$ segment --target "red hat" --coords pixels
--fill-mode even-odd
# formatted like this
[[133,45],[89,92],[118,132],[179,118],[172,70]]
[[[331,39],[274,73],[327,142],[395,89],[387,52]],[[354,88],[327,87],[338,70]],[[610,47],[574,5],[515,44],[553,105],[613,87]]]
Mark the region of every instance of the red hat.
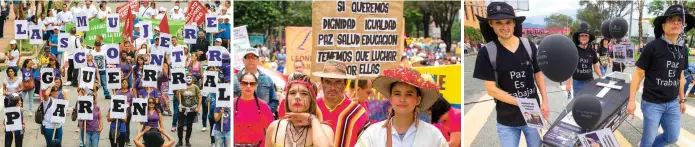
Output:
[[427,74],[421,74],[417,71],[411,68],[401,67],[397,67],[393,69],[387,69],[383,71],[383,75],[381,75],[374,80],[372,86],[378,91],[384,95],[390,96],[391,89],[391,84],[398,82],[402,82],[413,86],[419,89],[422,93],[422,98],[421,103],[419,107],[419,111],[427,111],[438,98],[440,88],[433,80],[431,75]]

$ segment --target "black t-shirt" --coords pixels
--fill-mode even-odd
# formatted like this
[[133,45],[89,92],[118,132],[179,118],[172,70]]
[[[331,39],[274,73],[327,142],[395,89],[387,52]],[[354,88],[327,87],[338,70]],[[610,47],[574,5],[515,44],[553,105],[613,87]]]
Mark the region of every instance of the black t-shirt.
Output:
[[685,47],[668,44],[665,40],[656,38],[656,40],[650,42],[645,46],[642,54],[636,63],[636,66],[644,70],[645,70],[644,91],[642,95],[642,99],[648,102],[655,103],[665,103],[674,100],[682,89],[679,88],[681,72],[687,68],[688,57],[684,48]]
[[593,65],[597,63],[599,61],[595,51],[593,49],[589,48],[583,49],[578,46],[577,46],[579,61],[576,69],[572,77],[575,80],[585,81],[594,79],[593,78]]
[[[540,104],[534,78],[534,74],[540,71],[535,57],[537,50],[534,44],[530,45],[532,49],[533,60],[530,59],[521,41],[517,50],[513,53],[500,44],[499,41],[495,41],[497,48],[497,56],[496,61],[497,72],[494,71],[490,62],[488,52],[486,47],[482,47],[479,51],[476,61],[473,76],[475,78],[487,81],[495,81],[495,74],[499,75],[497,83],[500,88],[516,98],[533,98]],[[497,122],[507,126],[520,126],[527,125],[519,108],[520,107],[514,105],[505,103],[496,99]]]
[[609,49],[604,47],[599,47],[599,48],[598,52],[599,56],[607,56],[609,52]]

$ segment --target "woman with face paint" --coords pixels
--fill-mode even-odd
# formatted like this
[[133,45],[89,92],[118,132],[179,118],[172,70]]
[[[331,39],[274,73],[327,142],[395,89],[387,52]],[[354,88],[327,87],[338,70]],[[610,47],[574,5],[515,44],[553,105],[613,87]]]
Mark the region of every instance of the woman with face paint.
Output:
[[[287,90],[286,98],[281,102],[288,106],[284,108],[287,113],[284,118],[273,122],[267,127],[265,139],[266,142],[265,147],[286,147],[284,146],[294,147],[298,146],[305,147],[315,146],[316,147],[323,147],[332,146],[333,143],[334,133],[331,127],[321,122],[320,118],[316,116],[319,111],[316,104],[316,86],[313,84],[308,76],[301,73],[297,73],[288,82],[285,89]],[[254,77],[252,76],[242,76],[245,77]],[[237,132],[236,127],[234,132]],[[235,142],[237,137],[235,135]]]
[[[234,138],[235,146],[261,146],[263,139],[263,133],[266,127],[274,120],[273,115],[267,103],[254,95],[258,82],[256,78],[253,74],[246,72],[248,73],[243,74],[239,80],[241,91],[241,96],[234,99],[233,104],[235,106],[234,111],[235,132],[244,132],[244,134],[240,133],[235,134]],[[223,141],[216,140],[216,142],[221,142]]]
[[372,125],[362,133],[357,142],[357,146],[381,147],[402,146],[435,146],[437,147],[448,146],[447,142],[441,133],[437,128],[426,122],[417,119],[417,113],[420,111],[427,111],[437,99],[439,92],[439,88],[431,78],[431,75],[422,75],[414,69],[402,67],[384,70],[383,74],[376,78],[373,82],[373,87],[379,92],[387,96],[392,106],[388,119]]
[[183,145],[182,139],[184,138],[183,130],[187,132],[185,137],[186,141],[186,146],[191,146],[190,141],[192,129],[192,125],[195,118],[196,118],[197,114],[200,110],[200,105],[202,98],[200,89],[195,85],[193,83],[191,75],[187,75],[185,79],[187,84],[187,88],[179,90],[177,92],[179,103],[182,106],[179,106],[180,109],[178,113],[178,127],[177,129],[179,142],[178,140],[177,146]]

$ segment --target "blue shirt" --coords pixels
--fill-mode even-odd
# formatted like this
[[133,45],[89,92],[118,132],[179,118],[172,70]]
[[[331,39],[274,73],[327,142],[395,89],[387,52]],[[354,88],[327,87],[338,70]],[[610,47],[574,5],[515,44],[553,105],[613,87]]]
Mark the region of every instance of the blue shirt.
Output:
[[[208,96],[207,101],[211,102],[210,103],[209,108],[210,110],[208,111],[213,112],[217,109],[216,107],[216,93],[210,93]],[[210,118],[214,119],[214,113],[209,113],[208,118]]]
[[221,32],[219,38],[226,39],[230,39],[231,33],[230,35],[231,29],[230,31],[231,27],[230,23],[222,23],[218,25],[218,29],[222,29],[226,30],[222,33]]
[[[49,41],[52,43],[57,45],[58,43],[58,34],[54,34],[50,36]],[[51,46],[50,53],[51,51],[51,54],[55,55],[59,55],[60,53],[59,51],[58,53],[57,46]]]
[[[118,119],[119,124],[118,128],[120,133],[121,132],[126,132],[125,122],[120,120],[121,119]],[[115,125],[117,121],[115,120],[113,121],[111,121],[110,124],[110,130],[113,131],[115,130]]]
[[[224,130],[222,130],[222,132],[230,132],[229,130],[231,129],[230,125],[231,115],[229,109],[231,108],[227,107],[226,107],[225,111],[222,114],[221,112],[220,121],[216,124],[214,129],[218,131],[221,131],[220,128],[220,126],[221,124]],[[218,107],[219,108],[215,108],[214,112],[216,113],[220,113],[220,108]]]

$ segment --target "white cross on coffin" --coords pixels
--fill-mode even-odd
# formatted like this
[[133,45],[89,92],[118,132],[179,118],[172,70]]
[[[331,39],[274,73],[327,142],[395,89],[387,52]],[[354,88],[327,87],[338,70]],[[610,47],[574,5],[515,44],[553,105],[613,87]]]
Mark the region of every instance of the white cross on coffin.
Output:
[[612,89],[614,89],[621,90],[623,86],[615,85],[618,82],[616,81],[609,81],[609,83],[600,83],[600,82],[595,85],[599,86],[603,86],[604,87],[596,96],[600,98],[602,98]]

